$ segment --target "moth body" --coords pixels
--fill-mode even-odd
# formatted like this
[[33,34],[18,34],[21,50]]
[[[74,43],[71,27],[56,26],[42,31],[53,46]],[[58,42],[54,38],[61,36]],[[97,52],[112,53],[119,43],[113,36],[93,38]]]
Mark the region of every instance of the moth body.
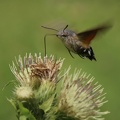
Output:
[[64,31],[62,30],[61,30],[55,35],[59,38],[60,38],[63,43],[70,53],[71,52],[72,52],[79,55],[80,57],[85,58],[86,57],[90,59],[90,60],[94,60],[92,59],[96,60],[95,56],[94,58],[94,53],[92,49],[93,48],[88,45],[86,45],[83,43],[82,42],[75,32],[70,30],[65,29]]

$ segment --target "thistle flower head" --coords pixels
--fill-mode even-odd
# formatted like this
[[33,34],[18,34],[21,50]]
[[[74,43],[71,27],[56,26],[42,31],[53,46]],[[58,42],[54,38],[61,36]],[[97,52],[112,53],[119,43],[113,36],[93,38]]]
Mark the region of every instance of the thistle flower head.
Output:
[[69,75],[67,71],[67,75],[65,75],[62,85],[61,96],[60,94],[59,101],[59,110],[67,114],[65,115],[73,117],[79,120],[102,120],[102,115],[110,113],[108,111],[102,112],[101,113],[100,108],[104,103],[108,102],[104,100],[105,98],[105,93],[103,93],[103,88],[101,88],[102,86],[97,83],[93,83],[94,77],[91,77],[90,79],[90,75],[85,74],[87,73],[81,73],[80,75],[80,71],[75,71],[75,74],[73,75]]
[[12,72],[15,76],[16,78],[22,86],[30,86],[34,87],[35,85],[39,86],[41,83],[42,82],[45,80],[51,81],[56,83],[57,81],[57,75],[59,71],[61,68],[63,61],[64,60],[60,60],[60,59],[56,61],[54,58],[54,56],[50,56],[49,59],[47,56],[42,59],[40,53],[39,55],[35,54],[33,57],[31,54],[27,55],[27,53],[23,60],[21,56],[19,56],[18,61],[16,58],[16,63],[13,62],[13,64],[10,68]]
[[[59,71],[61,68],[63,61],[63,59],[56,60],[55,61],[54,56],[47,57],[47,56],[42,59],[41,54],[37,55],[36,53],[33,57],[31,54],[27,55],[26,53],[26,57],[25,55],[23,60],[21,56],[19,56],[18,61],[16,58],[16,64],[14,61],[12,66],[10,66],[10,68],[12,72],[15,76],[18,82],[18,85],[17,85],[14,93],[17,98],[17,99],[21,100],[25,100],[34,99],[34,98],[40,100],[41,97],[42,99],[41,101],[45,100],[49,98],[50,94],[54,94],[54,90],[56,86],[55,84],[58,82],[58,75]],[[35,91],[36,89],[37,91],[37,92]]]

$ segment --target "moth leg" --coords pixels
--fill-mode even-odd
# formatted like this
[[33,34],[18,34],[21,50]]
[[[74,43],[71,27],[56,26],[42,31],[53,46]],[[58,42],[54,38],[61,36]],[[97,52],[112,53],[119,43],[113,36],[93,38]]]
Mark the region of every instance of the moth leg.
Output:
[[66,47],[68,51],[72,58],[74,58],[72,54],[68,48]]
[[86,58],[82,56],[78,54],[82,59]]

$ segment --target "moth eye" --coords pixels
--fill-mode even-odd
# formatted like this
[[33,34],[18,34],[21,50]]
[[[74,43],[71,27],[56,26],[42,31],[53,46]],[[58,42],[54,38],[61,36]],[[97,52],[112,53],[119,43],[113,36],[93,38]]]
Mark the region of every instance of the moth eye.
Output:
[[62,35],[62,37],[67,37],[67,35]]

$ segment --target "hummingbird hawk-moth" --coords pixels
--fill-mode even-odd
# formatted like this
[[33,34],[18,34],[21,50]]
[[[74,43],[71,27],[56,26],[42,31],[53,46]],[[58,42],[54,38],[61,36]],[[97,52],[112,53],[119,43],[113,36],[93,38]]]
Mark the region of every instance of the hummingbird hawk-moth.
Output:
[[91,41],[94,39],[98,32],[101,32],[107,29],[108,28],[110,27],[107,25],[102,25],[92,29],[84,31],[84,32],[77,33],[71,30],[67,29],[68,27],[68,25],[66,25],[64,29],[60,30],[56,30],[56,29],[43,26],[40,26],[47,29],[50,29],[58,32],[55,34],[46,34],[44,37],[45,54],[46,57],[46,36],[49,35],[55,35],[59,38],[60,38],[63,43],[67,49],[72,58],[74,58],[71,52],[78,54],[81,58],[87,58],[91,60],[95,60],[96,62],[96,60],[92,47],[90,45]]

